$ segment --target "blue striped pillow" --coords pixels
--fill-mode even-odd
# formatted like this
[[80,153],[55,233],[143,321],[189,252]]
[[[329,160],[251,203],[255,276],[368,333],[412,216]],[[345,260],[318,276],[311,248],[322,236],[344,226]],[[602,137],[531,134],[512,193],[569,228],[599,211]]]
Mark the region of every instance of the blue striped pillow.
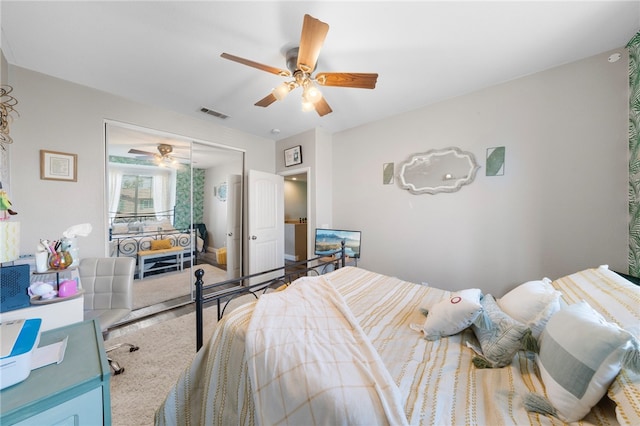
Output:
[[483,314],[486,318],[484,322],[478,321],[472,325],[472,329],[480,345],[482,352],[482,362],[474,357],[474,364],[479,367],[484,367],[499,368],[510,364],[514,356],[523,346],[523,340],[526,336],[531,334],[530,328],[503,312],[492,295],[488,294],[483,297],[481,303],[484,310]]
[[623,367],[628,367],[635,371],[640,369],[640,351],[637,339],[630,333],[607,321],[584,300],[559,311],[551,317],[540,338],[540,348],[537,362],[548,398],[533,394],[525,396],[525,405],[528,410],[554,415],[567,422],[577,421],[583,418],[605,394],[609,386]]

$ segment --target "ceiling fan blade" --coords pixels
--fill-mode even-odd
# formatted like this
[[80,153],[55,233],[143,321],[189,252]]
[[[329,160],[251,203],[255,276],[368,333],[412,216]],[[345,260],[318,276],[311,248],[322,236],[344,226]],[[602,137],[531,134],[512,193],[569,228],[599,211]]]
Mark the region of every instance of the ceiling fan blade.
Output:
[[378,73],[319,73],[315,78],[317,83],[324,86],[348,87],[357,88],[374,89],[377,81]]
[[321,117],[328,114],[332,112],[331,108],[323,97],[318,101],[314,104],[317,113]]
[[279,75],[284,77],[288,77],[292,74],[288,70],[284,70],[279,68],[273,67],[256,62],[226,53],[222,53],[221,56],[222,58],[237,62],[241,64],[245,65],[274,74]]
[[267,107],[277,100],[277,98],[271,93],[259,101],[255,103],[255,106]]
[[144,151],[136,149],[130,149],[127,153],[134,154],[148,156],[155,156],[155,154],[151,152]]
[[329,29],[329,25],[305,13],[304,17],[300,42],[299,46],[297,68],[307,73],[311,73],[315,68],[319,54]]

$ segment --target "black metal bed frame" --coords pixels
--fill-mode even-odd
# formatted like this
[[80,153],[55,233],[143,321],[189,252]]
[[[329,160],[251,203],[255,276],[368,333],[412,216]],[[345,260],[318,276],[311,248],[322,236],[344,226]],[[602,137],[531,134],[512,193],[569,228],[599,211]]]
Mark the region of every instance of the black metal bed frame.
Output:
[[[332,265],[337,269],[345,266],[345,247],[343,241],[341,249],[324,255],[292,263],[281,267],[212,284],[205,285],[203,280],[204,270],[200,269],[195,271],[196,280],[195,285],[196,335],[196,351],[203,347],[203,313],[204,305],[213,302],[217,303],[217,317],[219,321],[222,317],[227,306],[236,297],[249,293],[258,299],[257,293],[264,293],[275,285],[288,285],[296,279],[302,276],[306,276],[311,272],[319,276],[327,266]],[[273,277],[279,270],[283,273]],[[251,282],[256,280],[260,282]]]

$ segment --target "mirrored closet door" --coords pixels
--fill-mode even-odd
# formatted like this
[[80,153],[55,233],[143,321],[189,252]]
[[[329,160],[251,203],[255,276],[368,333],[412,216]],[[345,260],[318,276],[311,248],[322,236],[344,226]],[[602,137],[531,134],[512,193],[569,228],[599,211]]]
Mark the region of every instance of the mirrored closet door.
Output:
[[191,301],[195,270],[202,268],[205,272],[205,284],[217,282],[240,276],[242,272],[242,181],[244,166],[244,153],[239,150],[189,138],[109,121],[106,125],[107,182],[108,256],[128,256],[136,258],[137,262],[134,284],[134,310],[152,308],[156,311]]

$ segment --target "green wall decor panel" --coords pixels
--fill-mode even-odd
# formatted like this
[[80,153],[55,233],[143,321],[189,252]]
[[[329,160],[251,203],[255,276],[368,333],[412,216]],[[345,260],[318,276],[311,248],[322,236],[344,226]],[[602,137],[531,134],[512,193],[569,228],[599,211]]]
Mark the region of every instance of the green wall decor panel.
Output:
[[636,277],[640,276],[640,31],[629,42],[627,46],[629,54],[629,83],[630,87],[629,96],[629,149],[630,153],[629,168],[629,274]]
[[501,147],[495,147],[487,149],[486,169],[486,176],[500,176],[504,175],[505,159],[505,146]]
[[383,166],[383,184],[386,185],[393,184],[394,180],[394,163],[384,163]]
[[[177,171],[176,178],[176,192],[175,227],[178,229],[187,229],[192,224],[189,205],[193,201],[193,223],[202,223],[204,206],[204,194],[205,172],[203,169],[193,169],[193,188],[191,188],[191,170],[187,167],[182,167]],[[191,201],[191,195],[194,197]]]
[[174,226],[177,229],[184,229],[188,228],[191,222],[190,218],[191,190],[190,192],[191,187],[190,183],[191,177],[190,169],[184,170],[178,169],[176,175],[176,198]]

